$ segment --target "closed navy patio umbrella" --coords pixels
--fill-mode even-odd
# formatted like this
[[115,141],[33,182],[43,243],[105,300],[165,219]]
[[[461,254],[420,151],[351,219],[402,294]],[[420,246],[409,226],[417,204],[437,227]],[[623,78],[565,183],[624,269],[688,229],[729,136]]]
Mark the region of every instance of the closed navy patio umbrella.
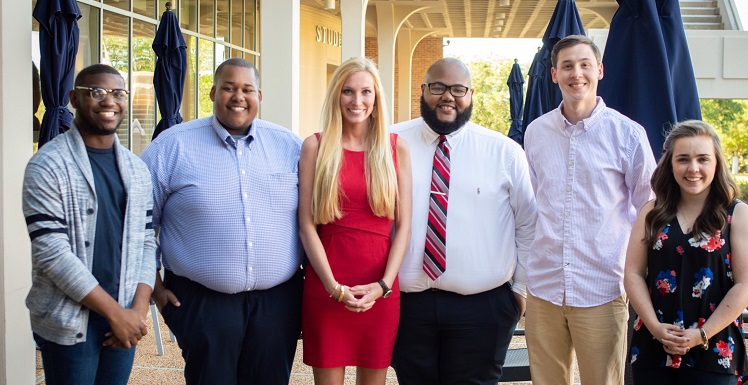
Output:
[[40,68],[41,92],[45,110],[40,130],[38,146],[40,147],[61,133],[69,129],[73,119],[73,114],[66,108],[69,101],[69,91],[73,88],[74,74],[74,67],[79,41],[79,28],[76,21],[82,16],[76,0],[39,0],[33,11],[33,17],[39,22]]
[[507,135],[516,142],[523,146],[524,132],[522,128],[522,119],[524,84],[523,76],[519,65],[515,59],[507,81],[509,91],[510,105],[510,114],[512,122]]
[[619,7],[611,22],[603,60],[605,76],[599,83],[599,93],[608,105],[641,124],[645,128],[655,157],[659,158],[667,129],[674,123],[688,119],[702,119],[695,78],[686,39],[678,0],[618,0]]
[[[536,55],[534,61],[541,61],[535,67],[535,73],[531,74],[534,78],[532,86],[528,83],[528,87],[537,87],[537,90],[528,88],[528,92],[525,107],[530,111],[524,116],[523,123],[524,127],[540,116],[556,108],[560,104],[562,97],[559,87],[552,81],[551,72],[551,53],[554,45],[563,38],[570,35],[584,35],[585,31],[574,0],[558,0],[556,6],[542,39],[543,47]],[[530,72],[534,72],[532,66]]]
[[162,132],[170,127],[183,122],[179,110],[183,96],[185,79],[187,67],[186,44],[176,16],[171,10],[171,2],[166,2],[167,9],[162,16],[152,46],[157,58],[153,79],[154,87],[160,113],[162,117],[155,129],[153,135],[153,140]]
[[538,51],[535,55],[528,72],[528,84],[523,113],[522,118],[522,132],[525,132],[530,122],[543,114],[543,109],[541,103],[540,83],[537,78],[541,77],[545,70],[542,56],[544,53],[542,47],[539,47]]

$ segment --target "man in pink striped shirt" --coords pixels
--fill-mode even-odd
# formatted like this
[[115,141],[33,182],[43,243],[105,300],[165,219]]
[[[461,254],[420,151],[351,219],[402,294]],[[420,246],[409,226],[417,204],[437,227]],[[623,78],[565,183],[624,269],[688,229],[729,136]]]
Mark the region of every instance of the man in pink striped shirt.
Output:
[[606,105],[597,94],[597,85],[604,73],[598,48],[587,37],[576,35],[558,41],[552,52],[552,79],[561,89],[563,100],[559,107],[535,120],[529,125],[525,138],[525,148],[538,207],[535,235],[528,258],[526,330],[533,384],[571,384],[574,380],[571,368],[575,351],[579,365],[582,385],[623,385],[628,308],[623,285],[623,271],[626,247],[636,213],[653,196],[649,183],[655,162],[644,128]]

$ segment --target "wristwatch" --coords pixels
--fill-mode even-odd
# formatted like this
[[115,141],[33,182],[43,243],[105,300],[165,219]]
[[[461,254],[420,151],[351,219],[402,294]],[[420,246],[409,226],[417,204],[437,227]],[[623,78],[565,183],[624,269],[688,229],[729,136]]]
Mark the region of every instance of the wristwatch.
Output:
[[383,280],[379,280],[378,283],[381,287],[383,291],[383,293],[382,297],[385,298],[389,297],[392,293],[392,291]]

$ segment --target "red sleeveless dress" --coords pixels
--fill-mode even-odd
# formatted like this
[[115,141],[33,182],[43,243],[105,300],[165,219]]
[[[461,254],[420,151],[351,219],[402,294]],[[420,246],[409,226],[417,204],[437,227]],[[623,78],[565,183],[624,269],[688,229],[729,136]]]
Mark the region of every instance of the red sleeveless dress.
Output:
[[[329,295],[311,265],[307,263],[303,297],[302,323],[303,337],[303,363],[314,367],[331,368],[346,366],[358,366],[375,369],[387,368],[390,364],[399,321],[400,300],[399,285],[397,279],[392,286],[393,293],[387,298],[379,298],[370,310],[360,313],[351,312]],[[392,220],[374,215],[369,205],[364,170],[365,153],[345,150],[339,178],[343,218],[328,224],[318,226],[318,232],[335,279],[341,284],[352,286],[376,282],[383,278],[391,242]],[[391,133],[390,138],[395,166],[397,170],[396,144],[397,136]]]

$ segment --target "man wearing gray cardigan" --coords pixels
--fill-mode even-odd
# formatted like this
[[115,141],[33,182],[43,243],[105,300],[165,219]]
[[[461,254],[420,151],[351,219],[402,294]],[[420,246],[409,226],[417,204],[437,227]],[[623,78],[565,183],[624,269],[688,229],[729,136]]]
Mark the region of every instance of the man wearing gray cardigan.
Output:
[[118,143],[116,130],[125,115],[128,95],[122,76],[112,67],[98,64],[83,69],[77,77],[69,98],[77,113],[70,130],[44,145],[27,165],[23,187],[23,209],[32,245],[32,287],[26,300],[35,340],[41,351],[47,384],[126,384],[130,374],[136,345],[147,332],[145,321],[155,276],[155,239],[151,221],[152,191],[150,175],[144,162]]

